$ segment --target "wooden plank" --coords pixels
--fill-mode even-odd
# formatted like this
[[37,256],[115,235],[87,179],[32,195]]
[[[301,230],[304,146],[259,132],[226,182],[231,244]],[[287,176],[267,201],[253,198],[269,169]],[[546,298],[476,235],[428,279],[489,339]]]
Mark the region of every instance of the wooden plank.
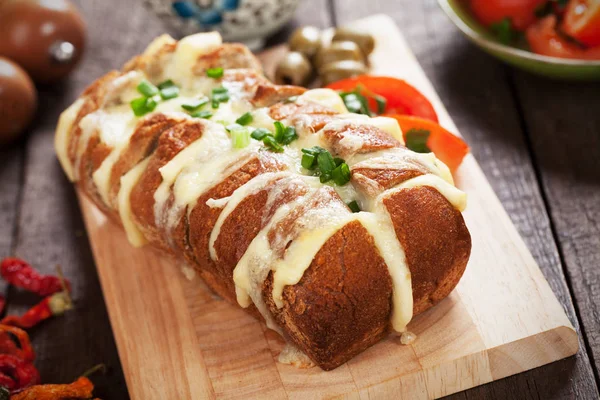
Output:
[[[81,203],[102,282],[132,398],[187,398],[209,396],[224,397],[304,398],[313,396],[394,397],[403,393],[418,398],[440,397],[575,354],[579,343],[569,321],[472,156],[468,156],[457,175],[457,182],[469,195],[470,206],[464,215],[473,235],[473,250],[470,264],[456,291],[438,306],[419,316],[408,327],[418,335],[418,340],[410,346],[399,346],[396,338],[390,337],[332,372],[325,372],[318,369],[299,370],[290,366],[276,364],[275,357],[282,344],[255,322],[223,301],[203,292],[201,285],[186,281],[183,275],[167,268],[172,261],[164,260],[151,249],[133,249],[124,241],[124,233],[100,214],[86,200]],[[381,15],[356,24],[367,28],[376,37],[377,47],[372,58],[374,73],[395,75],[409,80],[432,100],[444,124],[456,130],[439,99],[390,19]],[[174,386],[168,374],[160,372],[166,364],[181,380],[188,376],[190,366],[195,366],[199,382],[211,381],[199,388]],[[160,345],[163,329],[178,331],[178,340],[163,348],[173,348],[172,352],[148,351]],[[158,295],[156,280],[165,282],[167,295]],[[138,328],[141,324],[156,327],[159,333]],[[135,329],[137,340],[131,340],[129,333]],[[153,384],[161,388],[160,394],[150,388]],[[402,56],[403,63],[399,65],[395,56]],[[264,59],[267,64],[276,60]]]
[[[468,143],[495,191],[559,299],[565,307],[572,323],[577,322],[546,212],[525,143],[516,107],[506,80],[506,68],[468,43],[444,16],[434,0],[421,2],[395,1],[346,2],[337,0],[334,5],[338,25],[372,12],[382,12],[394,18],[407,38],[408,42]],[[566,360],[489,385],[477,388],[455,397],[494,398],[550,398],[599,396],[586,351],[579,351],[576,361]]]
[[[0,224],[3,228],[0,231],[0,259],[4,257],[14,255],[14,248],[16,236],[18,234],[17,225],[17,216],[19,212],[19,203],[22,185],[23,165],[23,146],[24,140],[9,146],[6,146],[0,150],[0,159],[2,163],[0,167]],[[0,293],[8,298],[8,286],[4,281],[0,281]]]
[[530,136],[534,159],[539,163],[538,169],[555,233],[570,282],[579,315],[595,367],[597,380],[600,367],[600,325],[597,320],[600,313],[600,207],[600,120],[597,111],[600,101],[600,83],[570,83],[550,81],[515,71],[514,76],[516,89],[521,103],[524,121]]

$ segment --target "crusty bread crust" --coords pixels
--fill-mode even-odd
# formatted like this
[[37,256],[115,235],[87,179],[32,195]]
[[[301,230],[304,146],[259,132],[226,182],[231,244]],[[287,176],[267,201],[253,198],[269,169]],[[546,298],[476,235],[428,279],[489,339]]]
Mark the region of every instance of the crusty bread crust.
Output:
[[[99,207],[116,221],[120,222],[117,197],[122,177],[144,159],[149,162],[129,195],[134,222],[145,238],[153,245],[193,266],[210,288],[233,304],[237,304],[233,271],[253,240],[272,218],[278,208],[306,194],[307,190],[304,186],[292,186],[277,193],[275,201],[268,202],[280,178],[275,177],[259,191],[246,196],[224,220],[214,246],[217,259],[210,258],[209,245],[211,233],[223,209],[223,205],[207,204],[210,199],[217,200],[229,197],[239,188],[261,174],[286,170],[286,166],[269,152],[260,150],[242,161],[225,178],[202,194],[191,208],[179,210],[176,224],[169,227],[161,222],[166,216],[157,215],[154,194],[162,182],[161,168],[183,150],[206,134],[207,125],[204,121],[175,115],[153,114],[139,120],[128,145],[124,148],[110,171],[108,204],[103,201],[92,177],[112,150],[95,132],[82,150],[80,120],[101,107],[110,83],[125,73],[111,72],[90,86],[84,93],[84,101],[69,135],[68,157],[78,168],[78,185]],[[341,228],[324,243],[297,284],[286,286],[283,291],[283,307],[279,309],[273,298],[273,272],[269,274],[262,287],[263,300],[285,336],[325,370],[333,369],[380,340],[390,331],[393,285],[388,268],[369,231],[358,221],[352,221]],[[471,247],[470,236],[461,214],[445,197],[432,187],[422,186],[397,191],[382,200],[397,237],[405,253],[412,280],[415,316],[431,307],[449,294],[458,282],[466,267]],[[290,103],[283,100],[304,93],[304,88],[271,85],[258,71],[258,63],[242,45],[224,45],[218,50],[200,59],[194,70],[200,76],[210,67],[237,68],[227,72],[223,79],[240,83],[254,107],[268,107],[271,118],[301,124],[308,134],[319,131],[336,118],[336,111],[315,103]],[[348,123],[335,130],[322,130],[322,135],[333,155],[343,157],[395,148],[401,154],[409,151],[387,133],[373,126]],[[360,194],[372,198],[408,180],[428,173],[427,167],[408,160],[396,168],[368,168],[358,164],[352,171],[352,184]],[[139,69],[158,75],[163,60],[176,48],[168,43],[150,59],[140,56],[129,62],[125,71]],[[335,190],[326,186],[304,208],[334,203],[346,207]],[[279,231],[290,231],[304,210],[300,207],[277,223]],[[361,147],[348,150],[342,143],[346,136],[359,137]],[[263,318],[253,305],[245,310],[259,318]],[[172,192],[164,208],[168,210],[175,197]]]

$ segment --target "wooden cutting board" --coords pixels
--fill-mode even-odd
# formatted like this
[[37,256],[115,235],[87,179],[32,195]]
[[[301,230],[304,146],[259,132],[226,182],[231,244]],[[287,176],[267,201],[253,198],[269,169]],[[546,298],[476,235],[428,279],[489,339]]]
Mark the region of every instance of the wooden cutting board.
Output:
[[[318,368],[300,369],[277,363],[276,358],[284,344],[278,336],[240,309],[213,295],[197,277],[187,280],[174,263],[151,248],[133,249],[128,243],[123,231],[108,220],[82,195],[80,200],[131,399],[278,398],[320,398],[324,397],[428,399],[444,396],[549,363],[576,354],[578,347],[577,335],[558,301],[473,157],[469,154],[456,175],[457,185],[469,195],[465,218],[473,239],[472,255],[465,274],[455,291],[437,306],[414,319],[408,328],[419,337],[411,346],[400,345],[397,338],[390,337],[333,371],[325,372]],[[456,133],[456,128],[393,21],[386,16],[374,16],[354,23],[374,35],[377,45],[372,57],[372,73],[406,79],[424,93],[434,104],[443,125]],[[279,49],[262,54],[268,72],[280,55]]]

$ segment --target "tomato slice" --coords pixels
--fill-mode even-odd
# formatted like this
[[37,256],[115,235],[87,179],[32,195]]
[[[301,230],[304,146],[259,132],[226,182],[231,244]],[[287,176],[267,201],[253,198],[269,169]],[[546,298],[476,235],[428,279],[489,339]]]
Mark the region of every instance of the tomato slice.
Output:
[[556,30],[557,20],[556,16],[552,15],[544,18],[528,28],[526,32],[526,37],[532,51],[536,53],[548,56],[573,59],[596,60],[600,60],[600,47],[584,49],[570,42],[561,36]]
[[469,146],[459,137],[451,133],[433,121],[419,117],[403,115],[392,114],[384,116],[395,118],[398,122],[402,130],[405,141],[407,141],[407,134],[412,130],[423,131],[427,131],[429,134],[427,138],[426,145],[433,153],[453,171],[457,169],[466,155],[469,151]]
[[561,27],[564,32],[569,35],[588,46],[592,47],[596,46],[600,46],[600,0],[570,0],[568,5],[566,11]]
[[470,8],[477,19],[484,25],[489,26],[506,18],[510,19],[513,27],[518,30],[522,31],[535,22],[535,11],[537,7],[545,3],[547,0],[470,0]]
[[[386,107],[383,113],[394,114],[401,114],[417,116],[438,122],[438,118],[434,108],[425,96],[415,88],[403,80],[389,77],[385,77],[365,75],[355,77],[346,79],[335,82],[326,87],[334,90],[351,92],[361,85],[368,91],[384,97],[387,101]],[[375,101],[370,98],[370,107],[375,113],[377,109]]]

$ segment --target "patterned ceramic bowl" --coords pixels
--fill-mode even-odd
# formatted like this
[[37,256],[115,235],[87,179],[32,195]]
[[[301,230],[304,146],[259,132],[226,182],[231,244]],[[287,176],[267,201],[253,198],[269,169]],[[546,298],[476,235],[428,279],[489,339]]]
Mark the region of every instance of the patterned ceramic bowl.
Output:
[[264,42],[265,37],[279,29],[291,19],[300,0],[145,0],[152,10],[182,35],[187,35],[201,31],[219,31],[226,41],[236,41],[243,42],[253,49],[260,48]]

